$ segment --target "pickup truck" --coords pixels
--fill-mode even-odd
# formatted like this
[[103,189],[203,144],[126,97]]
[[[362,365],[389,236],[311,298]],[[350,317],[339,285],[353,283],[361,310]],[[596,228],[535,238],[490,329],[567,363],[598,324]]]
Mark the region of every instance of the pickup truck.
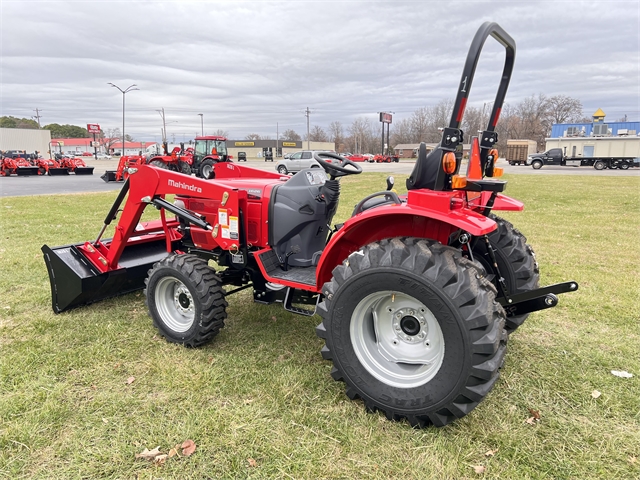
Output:
[[552,148],[544,152],[529,155],[527,159],[526,164],[531,166],[534,169],[539,169],[546,165],[571,166],[575,167],[586,166],[591,166],[597,170],[602,170],[606,168],[613,169],[619,168],[625,170],[631,167],[638,166],[638,159],[633,157],[564,157],[562,148]]

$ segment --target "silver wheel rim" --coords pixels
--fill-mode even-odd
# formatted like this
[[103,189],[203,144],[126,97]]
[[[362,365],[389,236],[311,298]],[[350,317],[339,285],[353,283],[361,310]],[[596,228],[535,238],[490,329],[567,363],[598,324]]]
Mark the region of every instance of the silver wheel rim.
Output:
[[209,177],[213,169],[214,168],[210,165],[208,164],[203,166],[202,171],[203,176],[205,179]]
[[155,301],[156,307],[161,318],[167,327],[176,332],[183,333],[187,331],[192,327],[195,317],[194,301],[188,288],[177,278],[168,276],[161,279],[158,283],[155,290]]
[[281,167],[278,168],[278,172],[281,174],[286,174],[287,172],[286,168],[281,166]]
[[433,313],[423,304],[410,295],[392,291],[380,291],[367,296],[358,303],[351,317],[350,330],[351,343],[358,358],[365,369],[378,380],[388,385],[403,388],[417,387],[430,381],[438,372],[443,362],[445,345],[441,328]]

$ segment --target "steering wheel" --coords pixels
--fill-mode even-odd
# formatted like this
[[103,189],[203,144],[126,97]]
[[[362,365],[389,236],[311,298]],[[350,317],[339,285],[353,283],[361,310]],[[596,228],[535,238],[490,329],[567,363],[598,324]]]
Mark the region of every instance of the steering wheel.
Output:
[[[321,156],[331,158],[340,161],[340,164],[331,163],[323,159],[318,153],[314,152],[314,158],[323,168],[327,174],[329,174],[332,180],[338,177],[349,175],[362,173],[362,167],[348,158],[329,152],[323,152]],[[353,167],[353,169],[345,167]]]

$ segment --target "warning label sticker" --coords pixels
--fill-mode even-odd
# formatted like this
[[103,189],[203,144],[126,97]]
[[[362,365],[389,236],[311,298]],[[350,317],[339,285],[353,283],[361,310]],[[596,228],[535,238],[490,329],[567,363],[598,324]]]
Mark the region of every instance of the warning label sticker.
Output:
[[237,240],[239,238],[238,221],[238,217],[234,216],[229,216],[229,224],[230,238],[233,239]]
[[221,229],[221,234],[222,238],[227,239],[231,239],[230,232],[229,228],[225,226],[224,225]]
[[218,223],[222,226],[226,226],[228,225],[228,221],[227,210],[225,209],[219,209],[218,212]]

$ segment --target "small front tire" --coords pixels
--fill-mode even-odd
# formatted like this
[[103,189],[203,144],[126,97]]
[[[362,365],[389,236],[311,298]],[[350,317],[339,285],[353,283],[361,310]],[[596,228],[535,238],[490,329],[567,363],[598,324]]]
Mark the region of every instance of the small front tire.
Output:
[[533,169],[541,169],[543,165],[543,162],[540,160],[534,160],[531,165]]
[[224,325],[227,304],[220,279],[203,259],[189,254],[181,254],[169,256],[154,265],[145,281],[146,287],[145,292],[146,302],[155,327],[169,342],[182,344],[189,347],[196,347],[211,341]]

